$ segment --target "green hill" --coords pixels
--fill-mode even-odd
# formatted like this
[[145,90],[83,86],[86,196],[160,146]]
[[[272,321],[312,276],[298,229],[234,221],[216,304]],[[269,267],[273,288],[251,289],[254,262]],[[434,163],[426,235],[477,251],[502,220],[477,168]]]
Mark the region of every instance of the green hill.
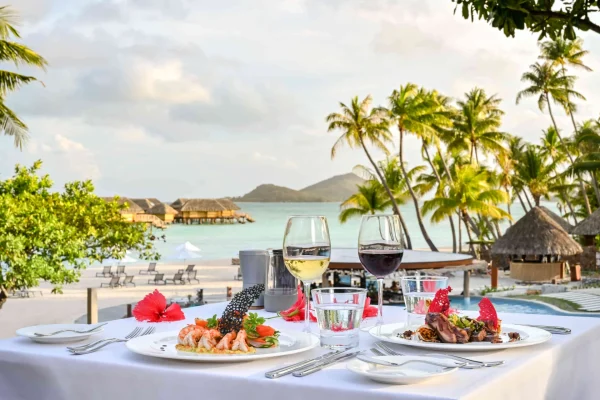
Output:
[[300,192],[324,199],[323,201],[334,202],[341,202],[345,200],[357,191],[356,186],[365,182],[363,179],[352,173],[342,175],[338,175],[312,185],[300,190]]
[[341,202],[356,192],[356,185],[365,181],[351,173],[343,175],[339,175],[317,183],[300,190],[296,190],[271,184],[266,184],[260,185],[250,192],[240,197],[234,197],[233,200],[237,202]]

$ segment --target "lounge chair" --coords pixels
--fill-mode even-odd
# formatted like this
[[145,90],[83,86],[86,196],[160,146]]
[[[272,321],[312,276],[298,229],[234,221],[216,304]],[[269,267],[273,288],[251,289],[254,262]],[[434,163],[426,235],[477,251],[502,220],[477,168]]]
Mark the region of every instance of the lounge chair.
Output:
[[133,285],[133,287],[136,287],[136,285],[133,281],[134,276],[126,276],[121,286],[125,286],[125,287],[129,284]]
[[112,266],[103,266],[103,271],[101,272],[96,273],[96,277],[105,277],[112,276],[111,267]]
[[118,276],[112,276],[110,281],[108,282],[101,283],[101,289],[105,285],[111,288],[119,287],[120,285],[120,277]]
[[166,281],[164,279],[164,273],[158,273],[154,275],[154,279],[152,279],[148,280],[149,285],[151,283],[158,284],[161,282],[163,283],[161,284],[166,284]]
[[242,280],[242,278],[241,267],[238,267],[238,271],[236,276],[234,276],[234,280]]
[[190,273],[194,271],[195,265],[188,265],[185,271],[186,273]]
[[125,267],[124,265],[120,265],[116,267],[118,268],[117,269],[116,276],[127,276],[126,272],[125,271]]
[[142,275],[153,275],[159,273],[156,270],[157,263],[155,262],[151,263],[150,263],[147,270],[140,270],[139,274]]
[[190,284],[192,280],[194,280],[199,283],[199,281],[196,277],[197,273],[197,271],[191,271],[193,272],[189,272],[187,276],[187,280]]
[[173,284],[177,284],[177,282],[180,282],[181,284],[185,284],[185,280],[183,278],[183,273],[179,272],[175,274],[174,274],[173,278],[165,279],[165,284],[166,284],[170,281],[174,282],[173,283]]

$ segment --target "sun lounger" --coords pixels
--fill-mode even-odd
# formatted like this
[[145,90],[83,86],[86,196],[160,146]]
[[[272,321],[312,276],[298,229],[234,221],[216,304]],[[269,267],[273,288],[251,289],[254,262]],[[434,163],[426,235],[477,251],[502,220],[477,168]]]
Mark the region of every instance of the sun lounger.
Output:
[[109,282],[107,282],[101,283],[101,289],[105,285],[111,288],[119,287],[120,285],[120,277],[118,276],[113,276]]
[[116,267],[118,268],[117,269],[116,276],[126,276],[125,267],[124,265],[120,265]]
[[188,265],[185,271],[187,273],[193,272],[195,267],[195,265]]
[[126,276],[122,284],[121,285],[126,287],[129,284],[134,286],[132,287],[136,287],[136,285],[133,281],[134,276]]
[[103,270],[104,271],[96,273],[96,277],[105,277],[112,276],[111,267],[112,266],[105,266],[104,265]]
[[182,284],[185,284],[185,280],[183,278],[183,273],[179,272],[175,274],[174,274],[173,278],[170,278],[165,280],[165,284],[172,280],[173,284],[177,284],[178,282]]
[[164,279],[164,274],[162,273],[158,273],[154,275],[154,279],[152,279],[148,280],[149,285],[151,283],[158,284],[162,282],[162,284],[166,284],[166,282]]
[[157,263],[156,262],[152,262],[151,264],[150,262],[147,270],[140,270],[139,274],[142,275],[153,275],[159,273],[156,270]]
[[187,276],[187,280],[190,284],[192,280],[194,280],[199,283],[199,281],[196,277],[197,273],[197,271],[191,271],[193,272],[189,272]]

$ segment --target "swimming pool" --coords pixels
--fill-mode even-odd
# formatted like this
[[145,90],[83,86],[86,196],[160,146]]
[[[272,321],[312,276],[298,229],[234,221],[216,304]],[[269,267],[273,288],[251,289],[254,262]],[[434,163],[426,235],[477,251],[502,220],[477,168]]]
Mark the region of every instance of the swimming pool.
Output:
[[[500,298],[490,298],[490,299],[498,312],[535,314],[547,314],[552,315],[575,316],[600,317],[600,313],[572,313],[560,311],[552,307],[536,302],[518,299]],[[461,296],[450,296],[451,303],[451,307],[460,310],[458,311],[465,310],[479,311],[478,304],[482,297],[471,297],[470,299],[466,299]]]

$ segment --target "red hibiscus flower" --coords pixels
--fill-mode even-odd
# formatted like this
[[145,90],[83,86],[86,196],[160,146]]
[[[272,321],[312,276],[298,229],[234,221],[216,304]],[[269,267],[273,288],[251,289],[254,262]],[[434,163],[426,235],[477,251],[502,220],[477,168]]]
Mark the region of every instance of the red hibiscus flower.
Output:
[[296,302],[289,309],[282,311],[278,313],[285,321],[303,321],[305,316],[304,317],[305,311],[305,297],[301,289],[300,285],[298,285],[298,296]]
[[159,322],[172,321],[177,321],[185,319],[185,317],[179,305],[175,303],[167,307],[165,296],[156,289],[153,292],[145,296],[144,299],[137,303],[137,304],[133,311],[133,315],[137,321]]

